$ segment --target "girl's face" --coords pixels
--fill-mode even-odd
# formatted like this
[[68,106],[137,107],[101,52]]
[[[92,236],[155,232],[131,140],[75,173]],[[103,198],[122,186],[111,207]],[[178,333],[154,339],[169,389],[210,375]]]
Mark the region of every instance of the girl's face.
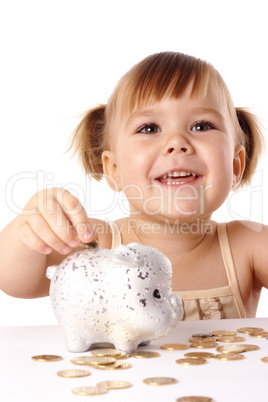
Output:
[[148,105],[139,108],[116,126],[116,138],[114,144],[114,151],[105,151],[103,155],[104,170],[107,174],[112,176],[123,190],[129,202],[131,213],[138,216],[150,216],[152,220],[178,219],[182,222],[189,222],[195,220],[199,217],[209,217],[226,199],[233,185],[237,184],[241,178],[244,167],[244,150],[242,146],[235,147],[235,136],[233,124],[224,97],[216,96],[210,91],[205,95],[200,93],[190,98],[191,86],[189,86],[181,98],[177,99],[165,98],[159,102]]

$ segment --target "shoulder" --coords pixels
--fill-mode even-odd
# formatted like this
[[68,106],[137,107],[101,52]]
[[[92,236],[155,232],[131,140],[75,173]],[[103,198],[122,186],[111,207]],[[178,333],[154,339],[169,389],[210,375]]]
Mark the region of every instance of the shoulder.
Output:
[[247,221],[232,221],[227,224],[227,230],[231,248],[234,258],[236,261],[236,267],[239,263],[243,269],[248,266],[250,271],[253,276],[255,282],[259,287],[263,286],[268,287],[268,276],[267,272],[268,260],[268,226],[260,223]]
[[230,239],[235,241],[237,238],[241,243],[250,241],[254,244],[260,241],[262,238],[267,240],[268,232],[268,226],[261,223],[243,220],[238,221],[231,221],[226,224],[227,228],[228,235]]
[[229,240],[232,248],[242,249],[244,253],[253,256],[262,248],[266,245],[268,255],[268,226],[257,222],[245,221],[232,221],[227,223],[227,231]]

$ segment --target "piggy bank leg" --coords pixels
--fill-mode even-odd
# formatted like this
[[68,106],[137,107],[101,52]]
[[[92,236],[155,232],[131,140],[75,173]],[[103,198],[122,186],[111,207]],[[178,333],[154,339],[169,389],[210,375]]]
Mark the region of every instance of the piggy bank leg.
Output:
[[66,342],[66,346],[69,352],[75,352],[73,353],[79,352],[83,352],[87,351],[90,347],[92,343],[92,340],[88,337],[83,334],[82,336],[82,331],[75,331],[69,328],[64,327],[66,328],[62,328]]
[[67,348],[69,352],[75,352],[73,353],[83,352],[87,352],[91,345],[91,342],[86,341],[83,339],[70,339],[72,340],[67,339],[66,342]]
[[119,350],[128,354],[129,354],[136,351],[138,347],[139,342],[135,341],[131,341],[123,342],[114,341],[113,343],[115,348]]

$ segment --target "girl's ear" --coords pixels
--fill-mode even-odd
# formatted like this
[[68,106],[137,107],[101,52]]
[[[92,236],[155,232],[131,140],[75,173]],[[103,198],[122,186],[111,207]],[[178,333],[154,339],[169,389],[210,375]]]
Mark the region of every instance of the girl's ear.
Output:
[[240,183],[243,178],[243,176],[245,168],[245,150],[244,146],[240,145],[236,147],[233,162],[233,184],[232,188],[235,189]]
[[104,175],[109,186],[115,191],[120,191],[122,190],[121,179],[119,172],[119,170],[114,153],[108,150],[105,150],[102,154],[102,159],[103,169]]

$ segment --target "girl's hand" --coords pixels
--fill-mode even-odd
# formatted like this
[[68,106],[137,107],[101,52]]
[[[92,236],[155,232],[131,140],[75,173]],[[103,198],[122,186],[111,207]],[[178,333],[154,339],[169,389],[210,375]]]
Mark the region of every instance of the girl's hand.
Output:
[[72,248],[77,247],[80,242],[89,243],[93,238],[94,234],[91,229],[88,217],[83,207],[76,197],[66,190],[58,188],[51,188],[53,189],[44,190],[37,193],[31,198],[18,218],[19,222],[18,227],[18,235],[21,241],[29,248],[44,254],[50,254],[53,249],[62,254],[67,254],[71,252]]

